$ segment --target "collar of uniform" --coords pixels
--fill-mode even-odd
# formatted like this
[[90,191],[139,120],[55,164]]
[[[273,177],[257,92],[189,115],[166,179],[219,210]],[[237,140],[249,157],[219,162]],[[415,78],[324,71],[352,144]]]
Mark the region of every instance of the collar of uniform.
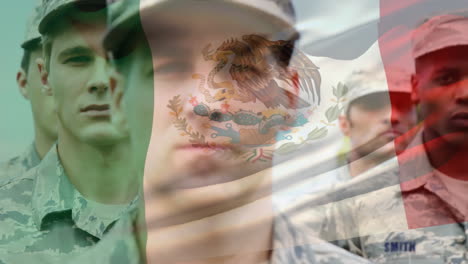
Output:
[[437,171],[430,163],[423,142],[423,128],[416,135],[413,141],[408,145],[409,153],[403,153],[399,160],[400,160],[400,179],[401,183],[400,186],[402,192],[410,192],[420,188],[424,188],[435,195],[453,210],[451,210],[458,219],[463,219],[463,214],[457,208],[457,204],[454,200],[454,198],[448,191],[441,179],[436,175]]
[[27,151],[28,154],[25,156],[28,157],[24,160],[26,160],[26,164],[24,165],[28,165],[30,169],[31,168],[37,166],[41,161],[34,142],[29,146],[29,147]]
[[124,215],[136,208],[138,201],[138,195],[130,204],[124,204],[112,205],[99,203],[86,199],[76,190],[72,213],[72,217],[78,227],[101,239],[103,235],[110,226]]
[[72,211],[72,219],[75,223],[77,227],[100,239],[109,226],[118,219],[122,214],[135,207],[138,196],[132,203],[125,205],[109,205],[101,204],[85,199],[71,183],[65,173],[57,152],[57,145],[54,145],[44,158],[38,167],[36,174],[32,200],[33,206],[33,216],[36,227],[40,230],[44,224],[45,218],[48,214],[70,210]]
[[436,175],[436,169],[433,168],[429,161],[423,142],[423,128],[416,135],[413,141],[408,146],[409,151],[402,154],[400,158],[400,170],[401,192],[409,192],[423,187],[429,191],[435,194],[440,198],[453,207],[453,199],[443,183]]
[[33,141],[28,147],[21,155],[20,158],[20,162],[22,166],[28,170],[32,168],[38,166],[41,161],[41,160],[35,146],[35,144]]

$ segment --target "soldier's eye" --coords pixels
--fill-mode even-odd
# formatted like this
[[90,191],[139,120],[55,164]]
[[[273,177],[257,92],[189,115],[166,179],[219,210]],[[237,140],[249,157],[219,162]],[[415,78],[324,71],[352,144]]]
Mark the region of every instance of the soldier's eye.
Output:
[[176,61],[172,61],[172,62],[163,63],[155,66],[154,71],[155,77],[166,78],[168,78],[172,76],[174,77],[183,75],[188,74],[191,72],[192,68],[190,64],[185,62]]
[[438,85],[442,85],[442,86],[454,84],[460,80],[460,74],[457,72],[449,71],[451,72],[445,72],[437,76],[436,75],[435,81]]
[[92,61],[93,60],[91,56],[85,55],[80,55],[78,56],[74,56],[66,58],[63,63],[75,66],[82,65],[86,64]]

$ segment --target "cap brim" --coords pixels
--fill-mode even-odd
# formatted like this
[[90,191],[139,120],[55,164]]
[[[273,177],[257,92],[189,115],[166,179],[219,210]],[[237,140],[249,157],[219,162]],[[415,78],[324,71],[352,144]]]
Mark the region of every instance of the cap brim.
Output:
[[[118,50],[121,43],[125,41],[136,26],[141,25],[142,20],[146,21],[152,17],[158,17],[156,13],[160,12],[163,16],[169,10],[190,9],[191,13],[199,14],[183,4],[187,2],[179,1],[156,1],[151,4],[143,5],[133,9],[125,10],[121,16],[111,23],[117,26],[111,26],[103,40],[103,44],[105,49],[112,52]],[[298,32],[294,28],[294,24],[273,15],[263,10],[257,9],[251,6],[233,1],[220,1],[218,6],[217,4],[212,2],[208,3],[204,2],[198,2],[196,4],[207,8],[203,9],[204,14],[209,13],[221,5],[238,9],[246,12],[250,12],[252,16],[258,19],[264,19],[270,23],[273,27],[278,29],[278,38],[282,38],[284,39],[293,36],[298,36]],[[226,12],[226,16],[231,15],[231,12]]]
[[49,29],[51,24],[58,18],[69,12],[74,10],[88,12],[101,10],[107,6],[106,1],[102,0],[103,1],[89,0],[72,0],[65,3],[48,12],[46,16],[42,18],[40,23],[38,27],[39,33],[43,34],[47,33],[48,29]]
[[21,46],[22,49],[28,50],[39,45],[41,41],[41,39],[40,37],[36,37],[38,38],[31,39],[22,43]]

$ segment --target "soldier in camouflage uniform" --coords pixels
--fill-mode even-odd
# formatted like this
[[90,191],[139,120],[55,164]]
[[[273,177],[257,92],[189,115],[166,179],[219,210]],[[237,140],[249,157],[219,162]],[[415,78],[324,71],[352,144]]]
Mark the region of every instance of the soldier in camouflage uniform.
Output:
[[[352,193],[335,201],[328,213],[327,234],[323,235],[329,240],[346,241],[345,248],[378,263],[468,263],[468,209],[467,205],[468,173],[465,162],[468,150],[467,132],[468,90],[467,82],[468,74],[468,40],[467,36],[468,20],[466,13],[453,13],[432,17],[415,30],[412,41],[413,55],[416,67],[416,71],[412,79],[413,91],[413,98],[419,105],[424,122],[423,126],[405,152],[393,160],[393,166],[375,169],[360,181],[335,191],[354,189]],[[298,221],[308,224],[304,214]],[[309,205],[314,203],[318,201],[309,201]]]
[[[282,202],[291,207],[291,200],[304,199],[304,195],[316,195],[327,191],[331,188],[336,187],[389,160],[404,149],[411,139],[410,129],[416,125],[416,112],[411,102],[410,73],[397,69],[391,71],[399,77],[393,81],[392,90],[389,90],[384,69],[373,64],[371,68],[354,71],[344,82],[348,90],[342,114],[338,117],[341,131],[350,141],[349,152],[338,156],[334,161],[337,168],[318,175],[314,175],[304,183],[290,191],[284,197]],[[398,137],[398,144],[394,141]]]
[[[110,83],[114,95],[113,116],[118,124],[129,127],[135,165],[142,174],[145,167],[145,200],[147,233],[146,254],[150,263],[366,263],[366,261],[332,245],[316,239],[305,240],[302,231],[295,228],[284,215],[274,215],[270,196],[260,199],[263,190],[270,188],[271,170],[258,171],[252,170],[252,165],[244,160],[228,160],[217,151],[224,149],[233,156],[244,150],[233,151],[234,146],[216,141],[209,145],[203,141],[208,129],[201,130],[200,121],[190,110],[190,104],[205,97],[200,93],[198,81],[191,78],[217,67],[210,59],[222,61],[233,53],[224,50],[215,55],[206,54],[210,48],[203,49],[209,43],[235,43],[235,39],[254,34],[287,40],[294,39],[294,14],[290,1],[249,0],[245,1],[176,1],[134,1],[122,0],[114,2],[110,9],[111,26],[103,42],[115,66],[115,72]],[[173,119],[190,123],[176,127],[192,126],[194,130],[200,129],[203,138],[198,141],[189,141],[171,126]],[[250,105],[229,101],[233,108],[243,105],[244,109],[262,110],[265,106],[258,100]],[[280,59],[267,52],[258,56],[258,61],[274,61]],[[216,107],[223,102],[210,102],[209,107]],[[261,69],[260,74],[268,74],[268,69]],[[176,105],[171,114],[168,105]]]
[[343,113],[339,118],[340,128],[343,134],[349,138],[351,150],[347,155],[348,163],[348,178],[343,180],[349,180],[393,157],[408,145],[408,140],[400,141],[396,144],[395,139],[403,135],[416,125],[416,113],[411,103],[410,92],[410,74],[394,69],[395,74],[399,75],[399,80],[394,80],[394,85],[387,85],[387,79],[383,68],[374,65],[372,69],[353,72],[345,83],[350,90],[348,94]]
[[[0,186],[0,263],[68,263],[77,258],[83,259],[82,263],[119,263],[139,263],[139,254],[131,256],[131,252],[137,252],[137,242],[133,236],[121,235],[133,233],[132,215],[138,206],[139,179],[132,174],[128,163],[128,137],[126,131],[119,131],[111,122],[109,109],[110,95],[108,88],[108,63],[101,45],[101,40],[106,28],[106,1],[43,0],[44,11],[39,26],[44,48],[43,58],[37,61],[46,94],[53,96],[58,119],[58,141],[45,156],[39,165],[23,174],[3,182]],[[100,256],[104,250],[108,259]],[[122,254],[127,256],[131,261],[121,258]],[[106,243],[97,243],[106,237]]]
[[36,166],[56,141],[56,118],[53,109],[53,99],[42,92],[39,72],[36,63],[36,59],[42,56],[42,47],[40,41],[40,35],[37,29],[40,17],[40,4],[35,9],[28,23],[24,40],[21,46],[23,50],[23,57],[21,63],[21,68],[17,74],[17,81],[21,95],[30,102],[33,115],[34,129],[34,142],[21,154],[1,164],[0,165],[0,182],[6,180],[10,177],[15,177]]

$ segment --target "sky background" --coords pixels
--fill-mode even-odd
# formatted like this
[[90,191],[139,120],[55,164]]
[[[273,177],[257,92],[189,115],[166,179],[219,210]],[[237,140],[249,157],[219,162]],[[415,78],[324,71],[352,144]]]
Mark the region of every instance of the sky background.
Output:
[[22,98],[17,88],[15,77],[18,69],[19,69],[22,52],[20,44],[24,36],[26,22],[33,9],[35,0],[18,0],[16,1],[8,1],[0,10],[0,32],[2,32],[0,55],[2,60],[0,68],[0,124],[2,124],[0,131],[0,160],[4,160],[22,151],[33,139],[33,133],[32,118],[28,101]]

